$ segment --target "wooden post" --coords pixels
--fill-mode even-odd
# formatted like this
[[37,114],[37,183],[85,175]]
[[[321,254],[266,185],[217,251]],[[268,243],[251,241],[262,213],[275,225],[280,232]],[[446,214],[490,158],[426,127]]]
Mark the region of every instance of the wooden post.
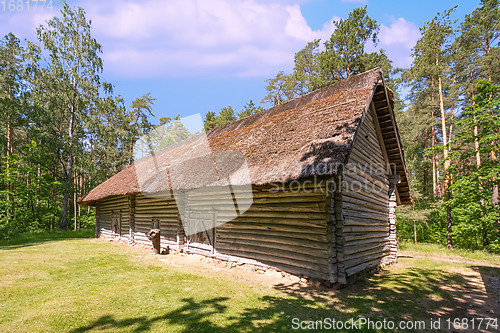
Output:
[[337,273],[337,282],[341,284],[347,284],[347,277],[344,259],[344,246],[345,242],[344,237],[344,222],[342,198],[342,174],[338,176],[334,176],[335,182],[334,202],[335,222],[335,241],[336,251]]
[[211,253],[213,256],[216,252],[216,232],[217,220],[218,212],[217,210],[213,208],[211,212],[212,214],[212,228],[210,232],[212,239],[212,248]]
[[400,175],[390,175],[389,178],[389,194],[388,192],[389,198],[388,206],[389,232],[389,238],[390,252],[389,256],[391,262],[397,262],[397,247],[398,243],[396,225],[396,218],[395,213],[397,204],[396,193],[396,184],[400,182]]
[[98,202],[95,203],[96,215],[96,223],[95,236],[98,237],[100,236],[100,203]]
[[336,235],[335,233],[336,229],[335,225],[336,221],[335,214],[335,191],[337,185],[334,178],[327,181],[326,186],[325,206],[327,222],[328,258],[329,265],[328,269],[329,275],[329,283],[336,283],[338,279],[337,276],[337,267],[336,244]]
[[134,196],[133,194],[129,196],[129,240],[130,242],[134,242],[135,232],[136,229],[135,224],[135,209],[136,205],[135,200],[135,194]]
[[185,233],[183,224],[182,220],[186,217],[185,212],[185,201],[187,194],[186,192],[179,192],[175,195],[178,211],[177,237],[177,245],[179,250],[183,250],[184,249],[185,241]]

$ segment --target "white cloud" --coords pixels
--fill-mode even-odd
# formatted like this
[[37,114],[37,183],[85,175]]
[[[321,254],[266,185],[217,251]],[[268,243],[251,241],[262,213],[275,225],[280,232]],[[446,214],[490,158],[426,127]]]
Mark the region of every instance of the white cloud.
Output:
[[401,44],[411,48],[415,45],[416,41],[420,38],[420,34],[419,29],[413,22],[407,22],[404,18],[400,18],[396,20],[388,27],[383,24],[381,26],[379,37],[381,43],[385,45]]
[[411,50],[415,45],[420,36],[420,32],[418,26],[411,22],[407,22],[404,18],[398,18],[388,27],[381,23],[379,38],[380,42],[378,46],[387,51],[388,57],[394,61],[394,66],[405,67],[409,67],[411,63]]
[[325,23],[321,30],[312,30],[303,16],[298,4],[291,5],[284,1],[269,2],[252,0],[213,0],[209,1],[187,0],[172,0],[168,1],[148,0],[140,3],[114,0],[102,2],[95,1],[85,3],[88,18],[92,19],[95,35],[104,48],[105,67],[120,75],[143,76],[185,75],[190,73],[211,72],[215,75],[230,76],[269,76],[282,69],[292,68],[294,54],[315,38],[328,39],[334,29],[331,21]]
[[21,39],[27,38],[32,41],[34,41],[36,37],[36,30],[41,24],[45,24],[45,22],[53,17],[58,12],[54,7],[53,11],[36,12],[20,11],[19,12],[15,11],[11,12],[7,11],[3,12],[0,11],[0,29],[1,33],[0,38],[3,38],[7,33],[11,32]]
[[[164,77],[209,75],[213,77],[240,77],[271,76],[280,70],[290,71],[293,66],[293,55],[314,39],[328,40],[334,29],[333,20],[339,20],[336,16],[324,23],[321,29],[313,30],[303,16],[299,4],[308,0],[165,0],[106,0],[80,0],[70,6],[85,6],[87,19],[92,20],[93,35],[103,46],[106,72],[116,77]],[[409,54],[420,34],[416,25],[399,17],[389,27],[381,25],[379,46],[385,49],[396,66],[408,66],[411,62]],[[35,27],[59,13],[55,7],[52,12],[46,12],[11,15],[0,21],[0,30],[13,32],[20,37],[33,40]]]

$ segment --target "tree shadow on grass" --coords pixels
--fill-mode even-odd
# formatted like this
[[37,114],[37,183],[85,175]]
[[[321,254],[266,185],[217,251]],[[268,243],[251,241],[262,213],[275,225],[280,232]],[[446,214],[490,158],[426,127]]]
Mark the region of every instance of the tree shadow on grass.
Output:
[[500,313],[500,268],[496,267],[486,266],[472,266],[471,268],[476,271],[481,275],[482,282],[484,283],[488,298],[486,301],[488,305],[491,309],[490,313],[494,313],[497,318]]
[[136,332],[143,332],[151,330],[153,324],[162,322],[171,325],[182,325],[191,329],[184,332],[209,332],[215,328],[210,321],[210,316],[219,313],[224,313],[227,309],[227,305],[221,304],[229,299],[226,297],[218,297],[199,302],[195,302],[192,298],[185,298],[181,300],[186,304],[179,308],[162,315],[149,318],[146,316],[122,319],[115,319],[113,315],[106,315],[101,317],[89,325],[72,330],[71,333],[81,333],[93,330],[117,329],[120,330],[127,329]]
[[[340,290],[323,288],[305,287],[301,285],[279,285],[275,287],[282,292],[277,295],[267,295],[260,297],[258,305],[236,310],[230,308],[229,302],[236,300],[229,297],[218,297],[197,301],[192,298],[182,298],[183,305],[173,310],[157,316],[143,316],[134,318],[118,319],[111,315],[103,316],[88,325],[72,330],[73,333],[107,329],[122,331],[142,332],[151,330],[185,332],[271,332],[290,331],[303,321],[315,321],[331,318],[345,322],[352,318],[356,320],[361,317],[368,318],[373,321],[382,320],[392,320],[397,324],[402,320],[423,321],[425,326],[424,331],[430,331],[429,324],[431,319],[442,318],[466,318],[470,299],[465,296],[474,294],[476,299],[489,296],[479,292],[477,284],[471,283],[460,274],[443,271],[439,269],[414,268],[381,273],[358,282],[354,285]],[[363,332],[389,332],[394,330],[388,329],[369,329],[365,326],[357,330]],[[314,327],[319,331],[332,331],[327,326],[322,326],[317,322]],[[303,328],[312,323],[303,323]]]

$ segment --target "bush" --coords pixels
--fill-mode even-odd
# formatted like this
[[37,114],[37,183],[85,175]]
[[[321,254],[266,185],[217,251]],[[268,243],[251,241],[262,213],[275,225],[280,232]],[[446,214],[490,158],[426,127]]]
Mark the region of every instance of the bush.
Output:
[[95,213],[95,209],[93,207],[90,211],[90,213],[83,214],[80,216],[80,220],[81,228],[85,229],[87,228],[91,228],[95,229],[96,221]]
[[9,240],[23,233],[27,232],[27,228],[24,226],[8,224],[4,224],[6,225],[0,225],[0,240]]

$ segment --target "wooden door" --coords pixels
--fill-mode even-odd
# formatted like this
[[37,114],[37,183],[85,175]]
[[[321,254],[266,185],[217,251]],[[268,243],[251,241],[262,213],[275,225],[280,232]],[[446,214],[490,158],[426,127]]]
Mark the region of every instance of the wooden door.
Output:
[[198,251],[214,253],[215,249],[215,236],[217,215],[215,211],[187,211],[186,213],[188,220],[187,229],[185,230],[187,237],[187,249]]

